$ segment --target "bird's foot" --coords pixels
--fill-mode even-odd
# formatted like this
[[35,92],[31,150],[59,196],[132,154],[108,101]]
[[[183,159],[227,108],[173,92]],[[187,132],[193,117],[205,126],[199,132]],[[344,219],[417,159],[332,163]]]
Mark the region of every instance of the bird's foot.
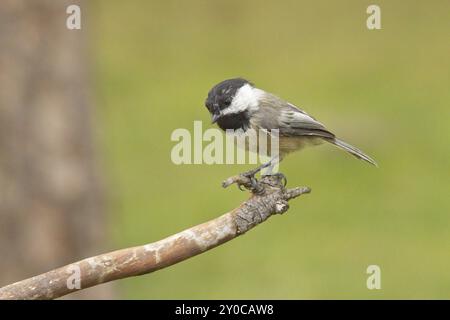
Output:
[[253,169],[240,174],[239,176],[243,177],[243,178],[248,180],[250,182],[242,182],[238,181],[237,184],[238,188],[242,191],[245,191],[242,187],[249,189],[254,193],[260,194],[259,193],[263,192],[264,189],[255,177],[255,175],[261,170]]
[[241,191],[244,191],[243,187],[244,188],[249,190],[257,194],[264,192],[264,187],[260,183],[254,176],[261,170],[257,168],[257,169],[250,170],[242,173],[233,177],[229,178],[222,183],[222,186],[225,188],[232,184],[236,184]]

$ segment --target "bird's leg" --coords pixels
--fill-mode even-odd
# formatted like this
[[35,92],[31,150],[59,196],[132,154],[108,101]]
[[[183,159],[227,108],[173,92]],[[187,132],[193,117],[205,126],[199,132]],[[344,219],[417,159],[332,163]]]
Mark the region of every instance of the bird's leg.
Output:
[[[245,172],[240,174],[240,175],[249,179],[250,179],[251,186],[252,190],[253,190],[257,193],[263,190],[262,186],[260,185],[258,181],[255,177],[255,175],[265,168],[274,166],[274,160],[278,161],[276,156],[274,158],[267,162],[254,169]],[[241,189],[242,184],[238,183],[238,188],[243,191],[242,187]]]
[[[287,180],[285,176],[281,173],[272,173],[275,166],[281,161],[279,156],[275,156],[268,162],[263,164],[256,168],[242,173],[236,176],[231,177],[222,182],[222,186],[225,188],[232,184],[237,184],[238,188],[242,191],[244,191],[243,187],[250,190],[254,193],[260,193],[264,191],[264,188],[261,184],[255,177],[255,175],[264,169],[269,167],[268,173],[261,174],[263,179],[264,179],[264,183],[269,185],[276,186],[280,185],[280,182],[284,182],[281,184],[286,187]],[[276,179],[271,179],[276,176]],[[267,179],[263,178],[267,177]]]
[[268,161],[270,162],[265,163],[258,167],[254,169],[241,173],[240,175],[244,176],[249,178],[252,177],[263,169],[268,167],[271,166],[272,160]]
[[[270,165],[270,160],[268,163],[264,163],[264,164],[254,169],[242,173],[239,175],[249,179],[250,181],[252,191],[259,193],[263,190],[263,188],[255,177],[255,175],[263,169]],[[242,191],[244,191],[242,188],[243,184],[238,182],[237,184],[239,189]]]

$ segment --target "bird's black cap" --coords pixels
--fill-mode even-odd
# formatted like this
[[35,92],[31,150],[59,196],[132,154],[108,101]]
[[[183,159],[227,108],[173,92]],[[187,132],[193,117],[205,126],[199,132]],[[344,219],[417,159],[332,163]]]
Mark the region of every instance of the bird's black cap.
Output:
[[209,92],[205,104],[209,111],[213,116],[219,114],[221,110],[227,108],[231,103],[238,89],[247,84],[254,85],[247,80],[242,78],[234,78],[232,79],[228,79],[221,82],[214,86]]

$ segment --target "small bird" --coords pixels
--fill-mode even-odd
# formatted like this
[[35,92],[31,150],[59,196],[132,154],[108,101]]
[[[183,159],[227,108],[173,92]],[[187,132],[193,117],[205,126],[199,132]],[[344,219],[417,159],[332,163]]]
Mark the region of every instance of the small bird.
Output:
[[250,82],[242,78],[235,78],[222,81],[216,85],[209,91],[205,104],[211,115],[212,123],[216,123],[223,130],[231,129],[235,130],[240,129],[245,132],[249,129],[270,131],[278,128],[279,142],[279,152],[277,157],[259,167],[244,174],[248,176],[253,176],[263,168],[272,167],[281,160],[289,153],[299,150],[308,145],[315,145],[325,142],[330,143],[348,152],[357,158],[376,166],[376,162],[362,151],[339,139],[321,123],[294,105],[270,93],[256,87]]

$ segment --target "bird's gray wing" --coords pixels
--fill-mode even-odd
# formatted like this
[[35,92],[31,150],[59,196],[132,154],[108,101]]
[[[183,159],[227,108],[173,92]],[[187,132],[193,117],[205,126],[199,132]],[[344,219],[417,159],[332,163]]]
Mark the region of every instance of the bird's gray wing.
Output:
[[259,105],[260,110],[252,116],[257,120],[252,122],[261,129],[269,130],[272,129],[279,129],[280,136],[295,137],[302,137],[320,138],[348,152],[358,158],[377,166],[376,162],[362,151],[351,145],[341,140],[337,139],[333,133],[326,129],[324,125],[302,110],[291,104],[273,95],[267,94]]
[[259,106],[262,112],[258,113],[264,115],[264,119],[259,119],[259,121],[266,129],[279,129],[279,134],[283,136],[313,136],[325,138],[333,138],[336,136],[324,127],[324,125],[305,112],[301,110],[294,105],[283,100],[273,95],[268,95],[261,101]]

